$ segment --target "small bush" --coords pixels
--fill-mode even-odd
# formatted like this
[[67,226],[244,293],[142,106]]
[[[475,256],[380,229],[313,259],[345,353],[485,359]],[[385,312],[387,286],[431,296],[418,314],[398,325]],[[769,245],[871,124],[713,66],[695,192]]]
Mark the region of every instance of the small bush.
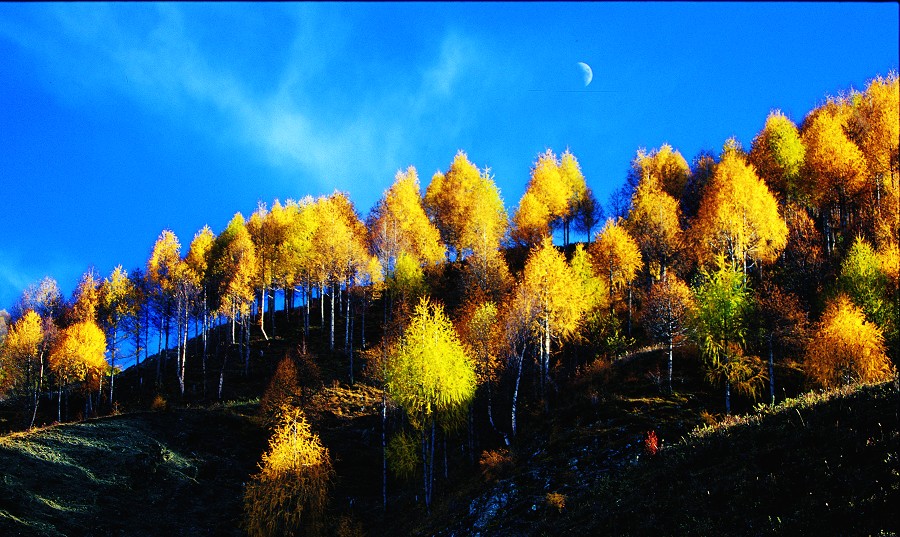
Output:
[[414,476],[419,463],[419,445],[415,438],[403,432],[397,434],[388,442],[386,454],[388,465],[393,473],[398,477],[402,479],[412,479]]
[[285,409],[280,412],[282,420],[269,442],[269,450],[263,455],[259,473],[252,476],[246,487],[244,496],[245,528],[248,534],[255,537],[282,535],[311,534],[316,535],[321,533],[334,472],[328,450],[321,444],[318,435],[313,434],[302,412],[298,409]]
[[365,537],[365,532],[362,523],[350,516],[346,515],[340,518],[336,530],[336,537]]
[[260,401],[259,412],[264,421],[272,426],[279,420],[279,412],[282,407],[293,407],[299,405],[300,391],[296,365],[292,356],[288,354],[281,360]]
[[150,409],[153,411],[164,411],[168,409],[168,403],[166,399],[161,394],[157,394],[151,403]]
[[512,459],[507,450],[504,449],[500,450],[491,450],[483,452],[479,462],[482,475],[486,481],[495,481],[512,463]]
[[655,431],[651,430],[647,434],[644,440],[645,451],[648,455],[653,456],[657,455],[660,449],[660,445],[658,437]]
[[559,513],[562,513],[565,509],[566,496],[563,494],[555,492],[551,492],[546,494],[546,502],[548,506],[557,509]]

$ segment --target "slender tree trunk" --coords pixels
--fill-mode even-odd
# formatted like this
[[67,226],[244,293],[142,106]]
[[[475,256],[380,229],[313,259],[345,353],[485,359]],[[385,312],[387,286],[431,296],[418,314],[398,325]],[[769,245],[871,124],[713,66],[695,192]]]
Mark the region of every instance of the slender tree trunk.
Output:
[[673,386],[672,382],[673,378],[673,338],[669,336],[668,341],[668,391],[669,395],[673,395]]
[[366,349],[365,330],[366,325],[365,323],[366,311],[368,308],[368,295],[364,295],[361,314],[361,349]]
[[[29,429],[33,428],[35,423],[40,399],[40,395],[42,387],[43,373],[44,369],[43,352],[38,354],[39,370],[39,375],[37,381],[34,385],[35,387],[33,396],[34,398],[33,411],[30,423],[29,424]],[[52,404],[52,394],[50,400]],[[51,389],[51,395],[52,393],[52,387]]]
[[329,349],[332,353],[334,352],[335,320],[335,286],[332,286],[330,294],[330,321],[329,344]]
[[243,344],[245,368],[244,372],[245,376],[249,376],[250,364],[250,326],[249,319],[244,318],[242,321],[242,327],[243,335],[242,340]]
[[386,448],[387,444],[386,439],[387,412],[386,399],[386,393],[384,389],[382,389],[381,422],[382,466],[382,485],[383,507],[383,511],[386,511],[387,507],[387,467]]
[[202,326],[203,324],[202,333],[203,350],[202,361],[202,383],[203,397],[207,398],[207,368],[208,346],[208,316],[205,304],[205,295],[204,297],[204,303],[202,315]]
[[770,402],[771,406],[775,406],[775,387],[774,364],[773,335],[774,334],[770,333],[768,339],[769,363],[768,361],[770,396]]
[[[348,276],[345,289],[346,296],[344,302],[344,310],[345,314],[344,318],[345,322],[345,329],[344,338],[345,336],[344,347],[345,351],[348,351],[350,346],[350,297],[350,279]],[[351,373],[351,384],[352,382],[352,371]]]
[[259,324],[261,332],[265,339],[268,341],[269,338],[265,330],[264,324],[265,312],[267,293],[267,286],[262,284],[260,294],[260,313],[259,311],[260,320]]
[[545,335],[544,344],[544,380],[541,384],[541,398],[544,399],[544,412],[550,412],[550,403],[549,398],[544,390],[550,383],[550,317],[544,319],[544,331]]
[[166,313],[164,327],[165,325],[165,342],[163,352],[163,357],[162,368],[163,380],[165,377],[168,358],[169,343],[169,339],[171,328],[170,310]]
[[[354,353],[352,333],[353,331],[353,316],[349,314],[346,322],[348,326],[349,336],[348,342],[349,344],[349,349],[348,349],[350,365],[350,384],[353,385],[355,381],[354,378]],[[348,295],[348,304],[350,300]]]
[[633,296],[631,284],[629,282],[628,287],[628,304],[627,327],[627,332],[629,339],[632,334],[632,296]]
[[189,327],[188,323],[189,321],[186,308],[185,309],[183,323],[181,350],[182,354],[180,360],[179,383],[181,397],[184,397],[185,389],[185,378],[186,364],[187,348]]
[[[222,400],[222,394],[223,388],[224,378],[228,357],[233,346],[234,345],[230,345],[226,350],[225,354],[223,358],[220,370],[220,374],[218,384],[217,396],[218,400]],[[216,354],[219,355],[221,351],[221,342],[217,342]]]
[[117,328],[118,322],[113,325],[112,341],[110,363],[110,377],[109,400],[110,407],[112,409],[114,392],[115,370],[117,343]]
[[319,289],[320,315],[320,330],[324,333],[325,325],[325,314],[324,310],[325,304],[324,300],[325,288],[325,282],[320,282]]
[[731,412],[731,405],[730,401],[731,391],[731,385],[730,380],[726,380],[726,394],[725,398],[726,408],[726,414],[730,416]]
[[511,426],[512,436],[515,437],[517,433],[517,401],[522,374],[525,350],[524,346],[518,357],[518,363],[517,372],[512,401],[511,410]]

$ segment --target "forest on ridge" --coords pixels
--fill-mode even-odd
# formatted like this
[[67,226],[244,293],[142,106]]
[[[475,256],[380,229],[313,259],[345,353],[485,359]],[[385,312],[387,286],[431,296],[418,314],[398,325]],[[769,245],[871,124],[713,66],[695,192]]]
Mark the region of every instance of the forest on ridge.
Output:
[[[649,371],[662,397],[674,397],[686,383],[701,383],[709,394],[707,413],[728,416],[812,391],[894,380],[900,360],[900,86],[896,72],[872,78],[865,89],[827,98],[798,123],[774,109],[748,147],[731,137],[718,152],[704,151],[688,160],[672,145],[638,150],[621,186],[605,204],[595,198],[573,152],[548,149],[535,157],[525,192],[510,215],[490,170],[473,163],[462,149],[424,186],[415,166],[402,170],[369,213],[362,216],[347,192],[261,203],[248,217],[239,212],[218,233],[204,225],[188,243],[163,229],[143,266],[102,275],[87,270],[72,297],[64,297],[50,276],[26,289],[10,312],[0,314],[0,395],[6,432],[153,408],[206,404],[242,397],[254,398],[269,441],[243,492],[244,528],[251,535],[313,534],[354,529],[327,516],[339,468],[307,409],[327,388],[356,390],[378,414],[382,489],[368,491],[388,508],[388,484],[401,483],[430,514],[450,471],[455,456],[486,472],[499,465],[524,428],[554,414],[587,376],[604,375],[616,363],[649,351],[661,357],[659,369]],[[646,439],[649,452],[658,449],[655,432]],[[697,357],[699,367],[683,368],[688,355]],[[261,389],[252,394],[250,379],[259,379]]]

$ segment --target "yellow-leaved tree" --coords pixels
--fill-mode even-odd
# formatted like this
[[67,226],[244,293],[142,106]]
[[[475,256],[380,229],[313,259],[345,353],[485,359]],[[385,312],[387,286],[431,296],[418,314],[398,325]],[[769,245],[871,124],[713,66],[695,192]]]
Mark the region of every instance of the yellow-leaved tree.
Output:
[[551,341],[564,341],[575,334],[585,308],[586,299],[581,292],[581,282],[566,261],[564,255],[553,246],[551,239],[547,236],[539,246],[533,248],[526,262],[521,281],[521,289],[531,300],[532,305],[529,322],[532,333],[539,339],[540,360],[540,378],[541,396],[545,399],[545,384],[549,379]]
[[[479,302],[468,302],[463,307],[459,324],[462,341],[470,347],[475,370],[477,387],[483,387],[487,394],[487,412],[489,423],[494,430],[499,432],[495,424],[493,414],[493,385],[498,379],[501,371],[500,350],[502,333],[497,305],[491,301]],[[474,405],[469,408],[474,409]]]
[[106,374],[109,367],[105,357],[106,351],[106,337],[95,321],[88,320],[73,324],[61,331],[48,357],[48,363],[57,380],[59,386],[58,419],[62,421],[61,405],[62,393],[65,389],[67,399],[71,383],[78,383],[86,394],[86,416],[93,412],[94,405],[91,396],[92,391],[99,390],[102,377]]
[[752,141],[751,150],[748,156],[749,161],[755,168],[760,178],[764,180],[770,189],[784,203],[800,201],[803,193],[800,183],[800,174],[804,164],[806,152],[797,126],[779,110],[773,110],[767,118],[763,128]]
[[866,320],[864,312],[850,301],[846,295],[841,294],[828,303],[820,321],[814,328],[812,337],[807,347],[806,358],[806,371],[815,382],[824,387],[834,387],[859,382],[869,383],[885,380],[896,372],[886,354],[883,334],[878,326]]
[[773,263],[786,245],[788,234],[787,226],[780,214],[778,203],[765,184],[757,175],[753,166],[747,164],[735,141],[731,139],[726,144],[721,158],[710,183],[705,189],[698,214],[691,229],[696,247],[695,251],[699,261],[706,266],[711,266],[719,255],[725,255],[728,260],[742,267],[745,276],[751,265]]
[[[210,254],[210,266],[211,286],[214,290],[214,303],[216,311],[231,321],[231,341],[233,345],[236,341],[235,328],[239,319],[242,330],[240,342],[245,363],[245,373],[249,368],[249,325],[247,321],[254,298],[253,279],[256,272],[257,259],[253,243],[241,213],[236,213],[225,229],[215,238]],[[226,353],[220,373],[218,387],[218,397],[221,398],[225,370],[228,354]]]
[[196,233],[190,245],[188,253],[184,260],[187,274],[193,287],[197,290],[197,298],[194,310],[195,317],[199,317],[201,326],[201,336],[203,345],[202,362],[203,395],[206,396],[207,376],[208,334],[211,322],[211,311],[210,302],[212,297],[210,290],[211,277],[210,262],[211,253],[215,240],[215,236],[208,224]]
[[499,190],[487,168],[481,171],[469,161],[465,152],[459,150],[446,173],[436,172],[426,192],[424,202],[433,222],[440,231],[443,241],[455,251],[457,258],[464,258],[471,254],[483,258],[496,250],[507,229],[507,216]]
[[633,161],[626,181],[635,191],[640,183],[645,177],[653,177],[657,182],[662,190],[674,199],[681,199],[690,175],[690,168],[687,162],[678,150],[674,149],[668,144],[664,144],[659,148],[648,152],[644,149],[639,149]]
[[29,428],[33,426],[37,411],[44,374],[44,356],[46,349],[46,341],[40,315],[29,309],[9,329],[0,352],[0,396],[6,397],[9,393],[28,398],[31,405]]
[[865,158],[859,147],[850,140],[845,129],[850,107],[845,100],[833,100],[810,112],[804,122],[801,135],[806,151],[804,170],[812,204],[817,208],[822,219],[826,241],[826,253],[830,255],[834,248],[837,230],[843,232],[848,226],[856,199],[866,187]]
[[424,296],[416,307],[402,336],[385,365],[385,390],[397,404],[405,410],[412,426],[421,433],[424,473],[424,495],[426,507],[430,509],[434,478],[433,474],[436,423],[441,415],[456,412],[465,407],[474,395],[476,382],[474,365],[451,322],[444,313],[443,306],[433,303]]
[[632,197],[632,208],[624,224],[639,246],[644,261],[647,276],[652,280],[665,279],[666,272],[679,255],[683,245],[683,235],[680,222],[681,214],[678,200],[664,189],[662,179],[655,175],[652,168],[641,169],[643,174]]
[[296,535],[319,535],[323,531],[325,510],[327,506],[334,473],[328,450],[322,444],[318,436],[312,432],[301,410],[286,405],[281,412],[280,422],[270,440],[268,450],[263,456],[259,472],[251,477],[244,494],[245,528],[250,536],[257,537]]
[[604,227],[597,235],[588,249],[593,261],[593,265],[600,276],[606,280],[609,297],[608,303],[611,316],[614,312],[617,295],[627,294],[628,300],[628,331],[629,337],[631,330],[631,285],[642,265],[642,256],[638,245],[621,222],[617,222],[612,219],[608,219]]
[[666,279],[656,283],[652,286],[648,294],[644,314],[646,327],[654,338],[666,344],[668,349],[668,376],[667,389],[669,394],[673,393],[672,381],[673,373],[673,348],[678,340],[686,334],[695,305],[693,295],[689,287],[675,275],[669,275]]
[[108,278],[104,279],[100,287],[100,313],[101,323],[106,329],[110,350],[110,362],[109,405],[113,404],[116,369],[116,360],[121,338],[125,338],[127,334],[120,334],[120,328],[126,318],[133,314],[134,307],[131,299],[134,292],[134,286],[128,275],[127,271],[120,264],[113,271]]

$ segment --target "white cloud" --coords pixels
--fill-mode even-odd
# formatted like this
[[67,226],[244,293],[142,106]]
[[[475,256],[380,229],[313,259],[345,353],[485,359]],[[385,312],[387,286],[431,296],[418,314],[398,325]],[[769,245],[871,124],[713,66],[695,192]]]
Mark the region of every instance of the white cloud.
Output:
[[[390,78],[371,81],[371,88],[323,87],[328,70],[355,55],[336,21],[326,21],[304,14],[296,17],[292,43],[288,43],[283,66],[262,83],[236,70],[214,50],[204,50],[181,6],[164,4],[151,6],[54,6],[52,24],[45,20],[19,33],[18,43],[31,49],[52,72],[51,77],[62,75],[83,85],[82,95],[92,99],[109,91],[121,93],[138,103],[229,145],[236,143],[246,148],[259,159],[292,175],[298,172],[319,183],[324,192],[363,176],[377,175],[380,181],[390,183],[394,171],[416,162],[398,162],[398,156],[432,143],[438,127],[441,137],[456,137],[471,120],[471,92],[478,89],[478,72],[484,73],[480,50],[470,37],[452,30],[445,32],[424,68],[394,63],[388,67],[414,76],[406,85]],[[455,148],[450,148],[446,157],[448,163]],[[0,35],[9,33],[8,28],[0,28]],[[75,89],[58,88],[63,94]]]

